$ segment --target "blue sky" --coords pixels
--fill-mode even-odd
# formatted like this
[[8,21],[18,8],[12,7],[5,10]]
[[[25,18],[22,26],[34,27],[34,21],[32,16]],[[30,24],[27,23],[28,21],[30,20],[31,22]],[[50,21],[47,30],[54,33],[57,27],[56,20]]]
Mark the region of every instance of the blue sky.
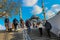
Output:
[[[24,21],[27,19],[29,19],[32,15],[36,15],[40,17],[42,20],[43,18],[42,7],[41,3],[42,5],[41,1],[42,3],[42,0],[20,0],[20,1],[22,5],[21,9],[22,7],[22,17]],[[46,15],[47,20],[48,19],[52,17],[56,15],[55,14],[59,11],[60,11],[60,0],[44,0],[44,4]],[[10,22],[12,22],[12,20],[16,17],[19,21],[19,14],[15,16],[14,16],[8,19],[10,19]],[[0,18],[0,25],[4,26],[4,18]],[[17,2],[17,0],[13,0],[16,2]],[[51,16],[52,14],[53,16]],[[17,3],[17,5],[18,5],[18,4]]]
[[[42,5],[41,5],[42,3],[41,2],[42,2],[42,0],[38,0],[33,6],[30,4],[29,3],[28,4],[26,3],[22,7],[23,18],[25,20],[31,17],[35,12],[31,12],[34,11],[34,10],[37,11],[34,8],[35,5],[39,7],[42,7]],[[52,6],[55,6],[55,5],[57,6],[60,7],[60,0],[54,0],[53,2],[52,0],[44,0],[44,6],[46,10],[45,11],[46,11],[46,13],[50,13],[51,12],[51,13],[56,13],[51,10],[55,10],[56,11],[55,8],[53,9]],[[40,18],[43,19],[43,15],[42,12],[39,13],[39,12],[36,12],[36,15],[39,16]],[[37,10],[39,11],[39,9],[36,7],[35,8],[37,8]],[[29,1],[25,0],[26,2],[29,2]],[[56,9],[58,9],[56,8]],[[27,12],[27,11],[29,11]],[[34,2],[34,1],[33,1]],[[33,4],[33,3],[32,3]],[[59,5],[59,6],[58,5]],[[60,8],[59,8],[60,9]],[[41,11],[41,10],[40,10]],[[49,16],[49,15],[48,16]]]

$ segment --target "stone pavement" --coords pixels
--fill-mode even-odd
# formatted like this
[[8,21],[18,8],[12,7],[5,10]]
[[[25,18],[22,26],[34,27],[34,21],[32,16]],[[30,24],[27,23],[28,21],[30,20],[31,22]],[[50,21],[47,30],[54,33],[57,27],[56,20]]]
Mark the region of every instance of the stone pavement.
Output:
[[0,31],[0,40],[4,40],[5,37],[3,36],[5,36],[3,32],[2,34]]
[[13,36],[14,33],[13,32],[9,33],[9,32],[2,31],[1,33],[0,31],[0,40],[10,40]]
[[18,32],[7,32],[3,31],[5,32],[0,32],[0,40],[23,40],[23,36],[22,31]]
[[23,34],[19,32],[15,32],[12,39],[10,40],[23,40]]
[[45,30],[43,30],[43,35],[44,36],[40,37],[38,29],[32,29],[30,33],[29,34],[29,35],[31,39],[32,40],[58,40],[57,36],[52,33],[51,34],[51,38],[47,37],[47,34]]
[[[51,38],[47,37],[46,35],[48,34],[46,32],[45,30],[43,30],[43,36],[41,38],[38,29],[32,29],[31,32],[27,34],[26,32],[27,36],[25,35],[25,37],[30,38],[26,40],[32,39],[31,40],[58,40],[57,36],[52,33],[51,33]],[[0,40],[24,40],[23,33],[22,31],[18,31],[18,32],[0,32]],[[22,29],[21,29],[22,30]],[[25,33],[24,33],[25,34]]]

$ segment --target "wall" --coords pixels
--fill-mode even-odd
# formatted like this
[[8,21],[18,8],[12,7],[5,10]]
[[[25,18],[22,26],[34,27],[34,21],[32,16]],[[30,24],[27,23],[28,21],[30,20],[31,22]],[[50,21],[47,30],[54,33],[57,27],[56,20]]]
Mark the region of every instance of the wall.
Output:
[[60,28],[60,14],[57,14],[57,15],[47,21],[49,21],[51,23],[52,27],[51,31],[58,36],[59,36]]

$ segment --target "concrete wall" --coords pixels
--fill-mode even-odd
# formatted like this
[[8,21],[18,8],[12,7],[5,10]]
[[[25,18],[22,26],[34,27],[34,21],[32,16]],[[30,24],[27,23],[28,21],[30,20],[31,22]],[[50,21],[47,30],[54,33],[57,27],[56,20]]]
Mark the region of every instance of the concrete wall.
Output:
[[59,14],[48,20],[51,24],[52,26],[52,27],[51,31],[58,36],[59,36],[60,30],[60,14]]

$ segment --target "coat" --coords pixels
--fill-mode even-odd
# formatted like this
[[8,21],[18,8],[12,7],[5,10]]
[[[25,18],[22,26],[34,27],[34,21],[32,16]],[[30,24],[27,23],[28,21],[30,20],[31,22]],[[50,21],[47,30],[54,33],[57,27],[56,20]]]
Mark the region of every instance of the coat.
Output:
[[51,29],[52,27],[50,23],[48,22],[46,22],[44,26],[45,26],[46,29]]

